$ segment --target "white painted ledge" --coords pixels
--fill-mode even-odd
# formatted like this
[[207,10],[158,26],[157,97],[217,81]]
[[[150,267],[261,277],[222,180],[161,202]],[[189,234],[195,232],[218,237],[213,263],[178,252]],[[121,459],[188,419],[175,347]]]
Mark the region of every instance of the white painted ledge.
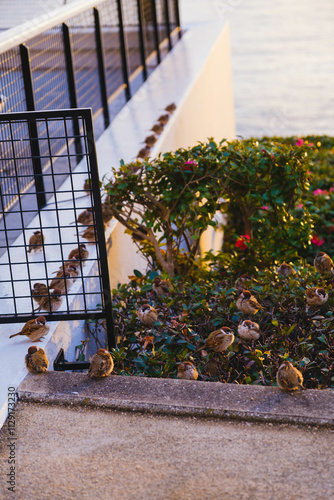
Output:
[[[118,166],[121,157],[127,162],[134,159],[150,129],[167,104],[176,102],[177,108],[152,151],[153,157],[160,153],[194,145],[199,141],[204,141],[210,136],[218,141],[223,138],[230,139],[235,138],[235,127],[228,25],[209,23],[189,30],[112,122],[110,126],[97,141],[97,151],[100,177],[110,176],[111,166]],[[26,374],[24,358],[30,343],[26,336],[9,340],[9,335],[18,331],[23,325],[0,325],[0,428],[7,416],[7,387],[17,387]],[[112,222],[106,233],[111,286],[115,287],[118,282],[124,282],[134,268],[145,270],[145,260],[137,253],[137,249],[120,224]],[[51,323],[50,334],[38,345],[45,349],[52,369],[53,361],[60,348],[64,348],[66,359],[74,360],[75,346],[88,336],[83,327],[83,321]],[[207,239],[212,242],[212,232]],[[110,248],[110,237],[113,243]]]

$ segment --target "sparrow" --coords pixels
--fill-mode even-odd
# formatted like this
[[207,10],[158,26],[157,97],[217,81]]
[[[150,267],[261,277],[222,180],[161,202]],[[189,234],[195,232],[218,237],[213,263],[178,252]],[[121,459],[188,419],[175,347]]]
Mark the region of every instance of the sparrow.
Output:
[[205,343],[205,347],[207,347],[217,352],[222,352],[228,348],[233,342],[235,337],[232,331],[229,327],[222,327],[221,329],[211,332]]
[[80,236],[86,239],[91,242],[95,242],[97,241],[96,236],[96,231],[94,226],[88,226],[86,230],[82,233],[80,233]]
[[235,282],[235,288],[242,291],[243,290],[245,285],[244,286],[245,281],[250,281],[253,279],[247,274],[242,274]]
[[150,146],[150,148],[154,146],[154,145],[157,141],[157,137],[153,134],[154,135],[147,136],[144,141],[149,148]]
[[252,296],[251,292],[247,290],[243,290],[236,302],[237,308],[242,312],[246,314],[255,314],[259,309],[263,309],[262,307],[254,296]]
[[71,277],[70,273],[66,270],[65,272],[58,272],[56,277],[52,280],[49,286],[50,289],[54,289],[56,288],[61,290],[61,293],[64,293],[69,290],[69,288],[73,285],[74,281]]
[[9,337],[10,338],[21,335],[25,335],[33,342],[41,341],[42,338],[49,333],[50,327],[46,320],[45,316],[40,316],[27,321],[19,333],[14,334]]
[[300,389],[306,389],[303,385],[303,376],[301,372],[297,369],[288,361],[284,361],[279,368],[277,374],[277,378],[276,376],[278,386],[283,390],[288,391],[294,391]]
[[168,123],[169,119],[169,114],[167,113],[168,114],[164,114],[159,117],[157,121],[162,125],[166,125]]
[[95,353],[91,359],[90,364],[88,371],[88,376],[92,378],[102,378],[110,375],[114,367],[114,363],[110,353],[106,350],[101,348]]
[[333,270],[334,266],[333,260],[325,253],[323,252],[319,252],[316,256],[314,260],[314,265],[317,271],[321,274],[326,274],[330,273],[333,274]]
[[153,281],[152,287],[154,292],[158,295],[168,295],[173,289],[172,285],[169,281],[165,280],[163,280],[158,276],[156,276]]
[[280,276],[287,276],[291,275],[296,274],[295,270],[288,264],[287,263],[283,263],[278,267],[277,272]]
[[93,216],[93,210],[92,208],[88,208],[79,214],[77,218],[77,222],[83,225],[87,225],[92,224],[94,219]]
[[136,314],[140,321],[145,325],[149,327],[151,327],[158,319],[158,313],[156,309],[150,305],[149,304],[145,304],[140,307],[140,309],[136,311]]
[[31,346],[28,348],[28,352],[25,358],[25,363],[27,368],[29,372],[36,373],[47,373],[48,361],[44,350],[40,348],[39,349],[35,346]]
[[156,135],[160,135],[163,131],[164,130],[164,126],[159,123],[160,124],[154,124],[152,128],[151,127],[151,131],[153,131]]
[[113,217],[113,212],[111,204],[108,198],[102,204],[102,218],[104,223],[106,224],[110,223],[109,222]]
[[244,320],[238,327],[238,333],[240,337],[244,340],[258,340],[260,336],[260,332],[259,325],[256,323],[249,320]]
[[88,178],[84,181],[83,190],[87,192],[87,194],[88,196],[91,190],[91,179]]
[[60,307],[62,305],[63,299],[61,295],[62,291],[58,288],[56,288],[50,293],[50,297],[48,296],[42,297],[39,302],[39,307],[34,311],[46,310],[44,311],[52,312],[57,311]]
[[177,107],[175,103],[172,103],[168,105],[164,108],[165,110],[166,111],[171,114],[175,111]]
[[178,368],[177,378],[188,380],[197,380],[198,376],[198,372],[195,366],[191,362],[187,361],[181,363],[178,367]]
[[[73,281],[73,283],[78,276],[79,276],[80,272],[80,265],[77,261],[77,263],[74,262],[69,264],[65,267],[65,271],[69,274]],[[80,255],[78,254],[77,254],[78,256]]]
[[33,251],[34,252],[36,252],[42,249],[44,241],[44,238],[41,232],[42,231],[35,231],[29,240],[29,249],[26,251],[29,253]]
[[147,145],[139,151],[136,157],[136,158],[140,158],[144,160],[150,156],[151,148]]
[[36,282],[33,286],[33,289],[31,289],[31,294],[34,300],[39,304],[40,304],[41,300],[43,300],[46,298],[48,298],[49,292],[48,288],[45,284]]
[[307,305],[310,306],[319,306],[324,304],[328,299],[328,294],[325,290],[324,288],[309,288],[311,289],[306,289],[306,297]]
[[68,258],[70,260],[78,254],[79,255],[79,259],[74,259],[77,260],[81,260],[83,261],[87,259],[89,255],[89,251],[87,250],[86,245],[82,243],[78,245],[80,246],[74,249],[69,253]]

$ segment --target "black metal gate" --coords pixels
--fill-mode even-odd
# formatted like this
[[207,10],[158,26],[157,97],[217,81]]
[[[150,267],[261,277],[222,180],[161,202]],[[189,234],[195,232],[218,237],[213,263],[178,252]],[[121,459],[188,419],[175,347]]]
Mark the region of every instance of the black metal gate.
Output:
[[[8,211],[2,213],[0,221],[0,323],[12,323],[28,321],[34,316],[43,315],[49,321],[104,318],[106,322],[109,348],[115,347],[109,279],[101,196],[91,109],[70,109],[65,110],[0,114],[1,182],[8,192],[0,194],[2,207],[6,206],[6,196],[16,200]],[[88,217],[81,222],[81,213],[88,211]],[[80,142],[80,162],[78,163],[78,146]]]

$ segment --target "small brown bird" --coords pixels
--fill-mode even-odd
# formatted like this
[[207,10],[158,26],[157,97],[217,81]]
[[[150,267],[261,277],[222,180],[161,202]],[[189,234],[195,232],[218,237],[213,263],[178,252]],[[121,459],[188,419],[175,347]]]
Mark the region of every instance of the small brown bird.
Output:
[[314,265],[317,271],[321,274],[333,274],[333,271],[334,265],[333,261],[327,254],[323,252],[319,252],[316,256],[314,260]]
[[218,330],[211,332],[205,343],[205,347],[207,347],[217,352],[222,352],[228,348],[233,342],[235,337],[231,329],[225,326]]
[[306,389],[303,385],[303,376],[301,372],[297,369],[288,361],[284,361],[279,368],[277,374],[277,378],[276,376],[278,386],[283,390],[288,391],[294,391],[300,389]]
[[45,316],[40,316],[30,320],[26,322],[21,331],[17,333],[10,336],[9,338],[14,338],[12,337],[24,335],[28,337],[30,341],[34,342],[41,341],[42,338],[49,333],[50,326],[47,322]]
[[244,340],[258,340],[260,336],[260,332],[259,325],[256,323],[249,320],[244,320],[238,327],[238,333],[240,337]]
[[159,117],[157,121],[162,125],[166,125],[168,123],[169,119],[169,114],[167,113],[168,114],[164,114]]
[[319,306],[324,304],[328,299],[328,294],[325,290],[324,288],[309,288],[311,289],[306,289],[306,297],[307,305],[310,306]]
[[172,285],[169,281],[165,280],[163,280],[158,276],[156,276],[153,281],[152,287],[154,292],[158,295],[168,295],[173,289]]
[[28,348],[28,352],[25,359],[26,366],[29,372],[40,374],[38,373],[47,373],[48,361],[44,350],[40,348],[39,349],[35,346],[31,346]]
[[66,270],[65,272],[58,272],[56,277],[52,280],[49,286],[50,289],[53,289],[58,288],[63,293],[69,290],[69,289],[75,281],[71,278],[71,276],[67,269]]
[[99,348],[96,353],[91,359],[90,364],[88,371],[88,376],[92,378],[101,378],[109,376],[113,370],[114,366],[114,363],[110,353],[107,350]]
[[61,293],[62,293],[60,289],[56,288],[50,293],[50,296],[42,297],[39,302],[39,307],[34,311],[46,310],[44,311],[52,312],[56,311],[61,307],[63,300]]
[[[82,233],[80,233],[80,236],[86,239],[91,242],[96,242],[97,240],[96,228],[93,226],[88,226],[86,230]],[[105,228],[106,230],[106,225]]]
[[247,290],[243,290],[238,299],[237,300],[236,304],[238,309],[245,314],[255,314],[259,309],[263,309],[262,307],[254,296],[252,296],[251,292]]
[[74,261],[73,263],[69,264],[65,267],[66,272],[68,272],[74,282],[76,278],[80,275],[80,266],[79,262],[75,263]]
[[144,160],[149,157],[151,152],[151,148],[150,147],[146,145],[144,148],[140,149],[140,150],[137,155],[136,158],[140,158]]
[[157,137],[153,134],[151,135],[146,137],[144,141],[148,147],[152,148],[157,141]]
[[278,267],[277,271],[278,275],[283,276],[287,276],[296,274],[295,270],[288,264],[287,263],[283,263]]
[[[79,260],[82,260],[83,261],[87,259],[89,255],[89,251],[87,250],[86,245],[82,243],[78,245],[80,246],[74,249],[69,253],[68,258],[70,260],[78,254],[79,255]],[[77,260],[78,260],[78,259],[74,259]]]
[[40,232],[42,231],[35,231],[29,240],[29,248],[27,251],[27,253],[34,252],[36,252],[42,249],[43,248],[44,238],[42,233]]
[[198,372],[195,366],[191,362],[187,361],[181,363],[178,367],[178,368],[177,378],[188,380],[197,380],[198,376]]
[[149,327],[151,327],[158,319],[158,313],[156,309],[150,305],[149,304],[145,304],[140,307],[140,309],[136,311],[136,314],[140,321],[145,325]]
[[171,114],[175,111],[177,107],[175,103],[172,103],[168,105],[164,108],[165,110],[166,111]]
[[87,209],[80,213],[77,218],[77,222],[83,225],[87,225],[92,224],[94,220],[93,213],[93,209],[91,208],[87,208]]
[[89,195],[91,190],[91,179],[88,178],[84,181],[83,190],[86,191],[86,194]]
[[113,217],[113,209],[109,199],[108,197],[102,204],[102,218],[104,223],[107,224],[108,224]]
[[241,291],[245,288],[245,282],[248,281],[252,281],[252,277],[247,274],[243,274],[239,276],[235,282],[235,288],[236,288]]
[[40,304],[41,300],[43,300],[46,298],[48,298],[49,292],[48,288],[45,284],[36,282],[33,286],[33,289],[31,289],[31,294],[34,300],[39,304]]
[[164,126],[159,123],[160,124],[154,124],[152,128],[151,129],[155,134],[159,135],[163,132],[164,128]]

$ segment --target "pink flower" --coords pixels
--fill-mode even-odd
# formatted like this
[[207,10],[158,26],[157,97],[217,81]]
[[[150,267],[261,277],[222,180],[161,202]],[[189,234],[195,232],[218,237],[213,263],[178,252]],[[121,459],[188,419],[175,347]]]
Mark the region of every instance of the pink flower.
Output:
[[305,141],[301,138],[299,138],[295,144],[297,146],[303,146],[305,143]]
[[314,245],[320,246],[324,244],[325,240],[320,238],[318,235],[314,234],[311,240],[311,243],[316,244]]
[[250,236],[248,235],[241,235],[236,242],[235,246],[240,249],[242,250],[246,250],[248,248],[247,243],[250,239]]
[[302,209],[304,206],[302,203],[298,205],[297,206],[298,209]]
[[329,191],[332,192],[334,192],[334,187],[331,187]]
[[309,175],[313,175],[311,171],[307,171],[307,172]]
[[197,162],[193,160],[188,160],[190,161],[186,161],[185,164],[186,165],[196,166],[198,165]]
[[308,147],[313,147],[314,145],[314,143],[310,143],[309,142]]
[[314,196],[322,195],[326,195],[329,193],[326,190],[318,189],[313,192]]
[[266,206],[262,206],[261,209],[264,210],[269,210],[269,206],[265,205]]

